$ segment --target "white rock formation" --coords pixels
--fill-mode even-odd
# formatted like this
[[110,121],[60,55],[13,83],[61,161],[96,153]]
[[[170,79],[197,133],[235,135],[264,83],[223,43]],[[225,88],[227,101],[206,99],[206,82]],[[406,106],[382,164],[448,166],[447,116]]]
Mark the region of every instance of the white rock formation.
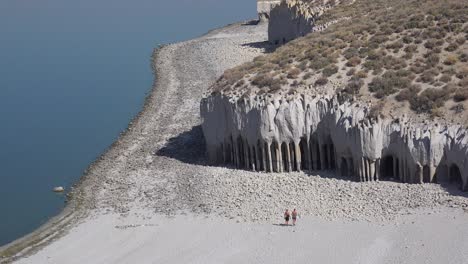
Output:
[[296,38],[304,36],[309,33],[315,31],[321,31],[325,29],[330,25],[339,21],[332,21],[325,24],[317,25],[315,22],[326,10],[332,8],[333,6],[341,3],[341,1],[333,1],[333,5],[331,1],[321,0],[311,0],[307,3],[300,0],[291,0],[289,1],[284,1],[270,10],[269,17],[270,17],[268,31],[268,36],[269,42],[276,45],[285,43]]
[[270,17],[270,11],[276,6],[278,5],[283,1],[279,0],[257,0],[257,10],[259,17],[260,21],[268,21]]
[[347,102],[340,104],[335,96],[325,95],[298,94],[293,96],[269,95],[236,98],[218,93],[213,93],[201,101],[202,126],[206,141],[209,160],[217,164],[232,164],[236,167],[259,171],[276,172],[307,170],[335,170],[343,176],[348,176],[359,181],[373,181],[390,178],[409,183],[455,181],[463,190],[468,188],[468,143],[467,130],[459,126],[447,126],[412,124],[409,119],[403,118],[396,120],[378,118],[374,119],[370,118],[370,106]]

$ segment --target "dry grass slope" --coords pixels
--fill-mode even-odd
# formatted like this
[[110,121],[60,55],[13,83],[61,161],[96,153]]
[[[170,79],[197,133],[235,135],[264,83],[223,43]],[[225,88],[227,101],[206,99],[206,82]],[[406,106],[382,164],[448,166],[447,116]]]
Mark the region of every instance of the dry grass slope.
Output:
[[319,18],[316,24],[322,24],[344,17],[351,17],[346,22],[335,24],[322,32],[315,32],[291,42],[279,48],[273,53],[257,58],[253,61],[225,72],[212,88],[214,93],[221,92],[241,97],[246,95],[289,92],[304,89],[314,90],[327,85],[331,79],[341,85],[332,88],[344,98],[350,100],[360,99],[386,102],[391,100],[405,103],[413,112],[440,116],[444,107],[458,113],[466,108],[468,96],[468,2],[456,0],[439,1],[435,0],[357,0],[352,4],[335,6]]

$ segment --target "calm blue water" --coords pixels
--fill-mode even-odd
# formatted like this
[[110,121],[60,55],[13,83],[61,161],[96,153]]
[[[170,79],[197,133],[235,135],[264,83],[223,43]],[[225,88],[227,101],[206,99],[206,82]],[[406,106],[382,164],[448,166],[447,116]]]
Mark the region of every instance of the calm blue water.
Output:
[[1,0],[0,5],[0,246],[32,231],[64,207],[64,197],[51,192],[52,187],[60,185],[69,187],[78,180],[85,168],[107,147],[112,143],[134,115],[140,110],[146,93],[150,90],[153,77],[150,68],[150,57],[153,48],[159,44],[174,42],[198,36],[215,27],[256,16],[256,0],[132,0]]

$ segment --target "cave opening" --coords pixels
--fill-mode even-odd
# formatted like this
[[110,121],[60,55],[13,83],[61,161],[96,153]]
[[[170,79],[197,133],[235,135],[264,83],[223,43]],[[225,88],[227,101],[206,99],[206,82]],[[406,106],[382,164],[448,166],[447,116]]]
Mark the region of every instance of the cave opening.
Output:
[[270,147],[270,149],[272,160],[272,166],[274,171],[278,172],[280,171],[279,168],[278,163],[279,165],[278,154],[277,149],[280,149],[278,148],[278,144],[277,142],[273,142]]
[[423,182],[426,183],[430,183],[431,181],[430,173],[430,169],[429,165],[425,165],[424,167],[423,165]]
[[309,169],[309,165],[307,161],[307,157],[306,156],[308,152],[307,145],[307,143],[305,139],[303,137],[300,141],[299,148],[300,146],[301,162],[301,170],[305,170]]
[[392,155],[389,155],[381,159],[380,170],[380,176],[381,176],[383,180],[396,179],[394,168],[394,159]]
[[289,162],[288,158],[289,154],[287,145],[288,144],[283,142],[281,145],[282,161],[283,167],[283,171],[287,171],[289,169],[288,162]]
[[341,176],[351,176],[347,174],[349,170],[346,158],[342,157],[341,160]]
[[456,164],[452,164],[450,167],[449,178],[449,183],[459,186],[461,188],[463,188],[463,181],[461,175],[460,169],[459,168]]
[[295,145],[294,143],[290,143],[289,145],[290,155],[290,162],[291,170],[294,171],[298,171],[297,164],[297,158],[295,149]]
[[239,158],[239,162],[238,166],[239,168],[243,168],[245,164],[245,161],[243,141],[241,137],[239,136],[237,140],[238,154],[237,154]]
[[260,171],[265,171],[265,167],[264,160],[265,160],[263,156],[264,155],[261,141],[259,139],[257,143],[258,158],[259,164],[258,163],[259,168],[256,168]]

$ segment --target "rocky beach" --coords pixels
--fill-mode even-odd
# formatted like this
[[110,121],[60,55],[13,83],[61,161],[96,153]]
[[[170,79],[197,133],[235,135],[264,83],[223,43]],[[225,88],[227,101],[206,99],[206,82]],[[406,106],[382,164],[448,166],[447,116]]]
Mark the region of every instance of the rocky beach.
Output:
[[[262,173],[232,168],[208,166],[200,118],[200,101],[207,90],[225,70],[249,61],[269,50],[267,42],[267,24],[252,22],[234,24],[214,30],[199,38],[158,48],[153,55],[155,82],[144,108],[114,145],[93,164],[72,192],[68,207],[62,214],[25,239],[14,242],[0,250],[0,262],[39,263],[278,263],[290,262],[359,263],[461,263],[468,258],[468,228],[468,197],[454,186],[434,184],[414,184],[380,181],[360,183],[336,176],[331,172]],[[281,226],[284,208],[300,210],[299,226]]]

